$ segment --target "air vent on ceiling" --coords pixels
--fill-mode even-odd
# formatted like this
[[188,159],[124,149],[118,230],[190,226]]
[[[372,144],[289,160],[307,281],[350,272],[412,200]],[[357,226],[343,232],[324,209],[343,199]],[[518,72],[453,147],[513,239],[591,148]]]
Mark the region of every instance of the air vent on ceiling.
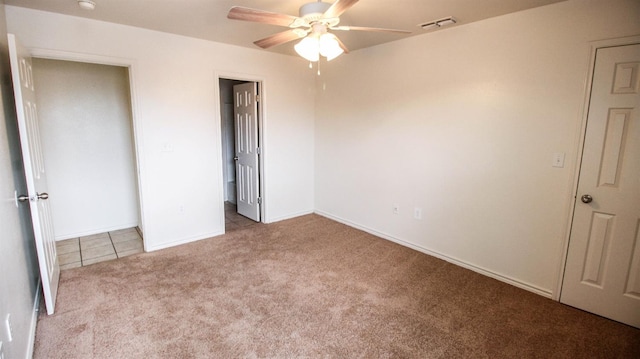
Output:
[[454,17],[450,16],[451,17],[443,18],[438,20],[432,21],[426,23],[420,24],[418,26],[425,30],[434,30],[441,27],[455,24],[458,22],[457,21]]

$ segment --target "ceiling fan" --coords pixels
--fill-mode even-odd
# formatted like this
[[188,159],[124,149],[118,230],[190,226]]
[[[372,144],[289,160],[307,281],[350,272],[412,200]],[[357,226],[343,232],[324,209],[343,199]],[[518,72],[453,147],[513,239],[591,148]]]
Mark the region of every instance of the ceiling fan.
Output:
[[312,62],[318,61],[321,55],[331,60],[344,53],[348,53],[348,49],[340,39],[328,30],[332,30],[351,31],[349,30],[398,33],[402,34],[411,32],[402,30],[355,26],[339,26],[340,21],[339,16],[354,5],[359,0],[337,0],[332,4],[319,1],[305,4],[300,7],[298,17],[239,6],[235,6],[230,9],[227,17],[230,19],[247,21],[289,27],[290,29],[253,42],[261,48],[265,49],[303,38],[294,48],[299,55]]

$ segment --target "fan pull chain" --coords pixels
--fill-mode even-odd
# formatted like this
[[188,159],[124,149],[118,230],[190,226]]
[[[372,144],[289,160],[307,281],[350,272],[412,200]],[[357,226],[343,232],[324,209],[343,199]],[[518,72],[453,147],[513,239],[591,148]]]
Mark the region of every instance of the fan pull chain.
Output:
[[312,69],[313,67],[311,60],[309,63],[309,68]]
[[320,62],[322,61],[318,60],[317,65],[317,75],[319,76],[321,75],[320,66]]

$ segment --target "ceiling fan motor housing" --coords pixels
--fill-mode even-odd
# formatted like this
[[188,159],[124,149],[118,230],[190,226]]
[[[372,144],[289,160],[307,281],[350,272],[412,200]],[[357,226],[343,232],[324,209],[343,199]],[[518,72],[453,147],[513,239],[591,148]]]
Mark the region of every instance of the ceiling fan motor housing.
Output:
[[302,18],[310,24],[319,20],[323,18],[324,13],[328,10],[331,4],[323,2],[313,2],[302,5],[299,10],[300,18]]

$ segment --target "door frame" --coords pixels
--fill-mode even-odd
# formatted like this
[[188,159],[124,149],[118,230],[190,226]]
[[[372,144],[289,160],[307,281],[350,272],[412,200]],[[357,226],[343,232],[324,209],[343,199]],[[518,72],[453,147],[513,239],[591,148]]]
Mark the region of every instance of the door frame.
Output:
[[[215,91],[215,102],[217,123],[216,126],[220,143],[216,150],[217,152],[216,156],[219,160],[218,173],[218,180],[220,184],[221,196],[224,197],[224,188],[225,184],[223,178],[223,159],[222,148],[223,134],[221,130],[222,118],[221,112],[222,108],[220,97],[220,80],[223,79],[252,82],[257,84],[257,88],[260,99],[258,102],[258,139],[260,150],[258,171],[259,179],[259,187],[261,200],[260,209],[260,223],[268,223],[266,219],[267,209],[267,194],[265,190],[265,184],[266,180],[265,173],[265,164],[267,156],[267,149],[265,143],[266,117],[266,81],[263,77],[255,75],[242,73],[221,71],[215,71],[214,75]],[[221,215],[219,221],[221,228],[225,229],[224,206],[224,200],[222,197],[218,204]]]
[[597,50],[602,48],[622,46],[640,43],[640,36],[629,37],[601,40],[589,42],[589,64],[587,70],[584,92],[583,107],[580,114],[581,122],[581,126],[579,134],[579,141],[576,154],[575,163],[571,177],[573,178],[572,183],[571,202],[569,209],[567,228],[564,240],[563,240],[559,267],[552,299],[556,301],[560,301],[567,258],[575,211],[579,179],[585,142],[585,138],[587,127],[587,122],[591,97],[591,93]]
[[[139,120],[137,106],[136,81],[137,65],[136,61],[132,59],[88,54],[37,48],[29,48],[32,57],[35,58],[66,61],[113,66],[124,67],[128,70],[132,123],[134,158],[136,169],[136,180],[139,209],[139,219],[142,232],[145,234],[146,223],[145,218],[143,191],[145,181],[143,177],[144,161],[141,155],[143,147],[143,126]],[[143,238],[143,244],[145,253],[149,250],[148,245],[149,241]]]

